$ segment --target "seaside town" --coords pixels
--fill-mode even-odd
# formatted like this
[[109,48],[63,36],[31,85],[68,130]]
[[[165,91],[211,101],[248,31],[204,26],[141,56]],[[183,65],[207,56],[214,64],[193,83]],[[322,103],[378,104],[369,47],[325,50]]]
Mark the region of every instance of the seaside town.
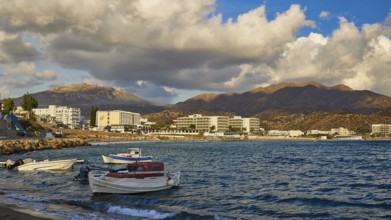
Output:
[[[364,140],[362,135],[343,127],[333,128],[329,130],[309,130],[305,131],[297,130],[266,130],[260,126],[260,119],[251,117],[247,118],[239,116],[230,117],[224,116],[207,116],[200,114],[193,114],[173,120],[172,124],[165,128],[159,129],[156,122],[150,121],[142,117],[140,113],[118,110],[109,110],[101,111],[96,109],[88,120],[82,116],[80,108],[68,106],[50,105],[46,108],[32,108],[31,113],[20,106],[15,107],[12,111],[0,115],[0,135],[2,139],[14,139],[26,137],[46,138],[63,137],[62,132],[64,130],[82,131],[87,130],[106,133],[123,133],[134,134],[145,137],[154,137],[158,139],[182,140],[198,138],[228,140],[292,140],[296,139],[305,140]],[[372,124],[370,135],[374,135],[386,137],[391,133],[391,124]],[[45,131],[40,130],[30,131],[21,125],[20,121],[30,119],[48,127]]]
[[36,0],[0,0],[0,220],[90,220],[158,219],[175,220],[340,219],[391,219],[391,78],[391,0],[300,1],[254,0],[158,0],[148,1],[128,0],[58,1]]

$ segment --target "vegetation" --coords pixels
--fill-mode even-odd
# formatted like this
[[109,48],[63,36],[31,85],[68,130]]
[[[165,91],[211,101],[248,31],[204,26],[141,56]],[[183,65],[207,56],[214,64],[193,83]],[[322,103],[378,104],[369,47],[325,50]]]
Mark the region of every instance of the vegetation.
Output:
[[151,125],[151,129],[154,130],[165,130],[169,129],[171,124],[169,123],[157,123],[153,125]]
[[242,129],[241,128],[233,127],[230,125],[229,124],[228,131],[231,132],[242,132]]
[[2,112],[3,114],[7,114],[14,110],[15,109],[15,105],[13,99],[9,98],[7,98],[3,100],[3,104],[2,105],[3,109]]
[[98,107],[94,106],[91,107],[90,116],[90,127],[95,127],[96,125],[96,114],[98,110]]
[[[40,124],[34,121],[30,120],[23,119],[19,121],[22,127],[26,129],[29,133],[41,132],[45,132],[45,128]],[[24,135],[23,133],[22,137]]]
[[22,108],[27,111],[31,112],[33,108],[37,108],[38,107],[38,103],[36,99],[35,99],[30,95],[28,93],[24,95],[23,95],[21,103]]

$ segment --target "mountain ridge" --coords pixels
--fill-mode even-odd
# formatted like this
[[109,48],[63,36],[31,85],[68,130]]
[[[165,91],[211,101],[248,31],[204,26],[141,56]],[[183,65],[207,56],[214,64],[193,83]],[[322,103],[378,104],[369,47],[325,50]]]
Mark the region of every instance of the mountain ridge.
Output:
[[[93,85],[85,83],[81,83],[79,84],[73,84],[52,88],[48,90],[31,94],[39,103],[39,108],[45,107],[49,105],[65,105],[80,108],[83,116],[89,116],[91,107],[93,106],[98,107],[99,110],[120,110],[146,113],[150,113],[164,110],[164,107],[158,106],[147,100],[141,98],[124,90],[118,90],[114,88],[97,85]],[[13,99],[16,105],[20,104],[22,97]]]
[[391,106],[391,97],[375,93],[368,90],[354,90],[347,86],[341,84],[329,87],[314,81],[309,82],[287,83],[281,83],[264,87],[259,87],[243,93],[219,94],[202,94],[178,103],[174,105],[175,109],[181,111],[191,111],[196,112],[201,110],[208,111],[225,111],[244,116],[252,116],[267,111],[285,111],[286,113],[317,112],[323,111],[330,112],[346,112],[367,114],[376,112],[384,108]]
[[[310,81],[306,82],[286,82],[264,87],[260,87],[241,93],[203,93],[181,102],[175,104],[163,106],[156,105],[129,92],[108,87],[83,83],[56,87],[49,90],[31,94],[38,102],[40,107],[51,105],[65,105],[82,108],[82,115],[88,116],[92,106],[96,106],[101,110],[120,110],[137,112],[141,114],[147,114],[158,113],[167,110],[177,111],[188,114],[200,113],[212,115],[215,114],[236,115],[240,115],[244,117],[256,117],[261,115],[266,112],[270,112],[283,113],[287,115],[292,114],[318,112],[351,113],[368,114],[377,112],[384,108],[391,106],[391,97],[375,93],[368,90],[354,90],[345,85],[325,86],[315,81]],[[16,106],[20,103],[21,97],[14,99]],[[170,118],[165,113],[165,122]],[[157,115],[152,117],[158,119]]]

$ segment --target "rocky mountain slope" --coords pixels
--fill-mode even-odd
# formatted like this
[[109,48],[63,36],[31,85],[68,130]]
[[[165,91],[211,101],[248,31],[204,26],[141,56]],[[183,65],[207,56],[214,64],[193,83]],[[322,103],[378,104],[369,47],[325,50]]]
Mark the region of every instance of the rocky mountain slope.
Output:
[[200,110],[214,112],[220,111],[231,112],[238,115],[245,116],[253,116],[265,112],[279,112],[288,114],[295,113],[324,112],[331,112],[336,113],[340,112],[359,113],[367,114],[376,112],[386,107],[391,106],[391,97],[386,96],[366,90],[354,90],[344,85],[340,85],[328,87],[313,81],[301,83],[282,83],[265,87],[260,87],[250,91],[242,93],[222,94],[202,94],[194,97],[183,102],[178,103],[173,107],[179,111],[189,111],[196,112]]
[[[82,115],[88,116],[90,113],[91,106],[96,106],[101,110],[120,110],[138,112],[143,114],[148,113],[161,111],[165,109],[164,107],[154,105],[148,101],[128,92],[123,90],[119,90],[109,87],[80,83],[82,84],[74,84],[58,87],[45,91],[31,94],[38,102],[40,107],[45,107],[49,105],[63,105],[77,107],[81,108]],[[17,105],[21,102],[21,97],[14,100]]]
[[[196,113],[207,115],[224,115],[230,117],[237,115],[245,117],[258,117],[261,121],[261,127],[268,129],[299,129],[303,130],[316,129],[327,129],[342,127],[358,131],[369,131],[371,123],[391,123],[391,97],[386,96],[365,90],[354,90],[344,85],[339,85],[328,87],[314,81],[295,83],[282,83],[265,87],[260,87],[243,93],[221,94],[202,94],[171,106],[157,106],[128,92],[107,87],[85,84],[76,84],[54,88],[47,91],[31,94],[39,102],[40,108],[51,104],[72,106],[81,108],[82,115],[89,117],[91,106],[96,106],[101,110],[120,110],[138,112],[145,118],[160,123],[171,124],[176,118]],[[21,98],[14,99],[16,105],[20,104]]]

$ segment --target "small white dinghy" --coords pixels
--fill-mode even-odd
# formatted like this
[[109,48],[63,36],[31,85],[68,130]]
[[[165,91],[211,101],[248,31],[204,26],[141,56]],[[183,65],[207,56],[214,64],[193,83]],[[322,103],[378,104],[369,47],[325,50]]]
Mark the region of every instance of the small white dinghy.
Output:
[[103,155],[102,156],[104,163],[108,163],[123,164],[138,162],[152,162],[152,156],[143,156],[141,153],[141,149],[139,148],[129,148],[128,151],[128,153],[125,153],[111,154],[107,156]]
[[19,171],[58,171],[67,170],[71,168],[73,164],[77,162],[77,159],[67,159],[63,160],[54,160],[34,161],[17,166],[16,169]]
[[101,193],[124,194],[132,194],[150,192],[163,190],[178,186],[179,186],[180,172],[171,173],[165,171],[163,162],[136,162],[138,163],[128,164],[126,170],[114,171],[107,171],[102,173],[102,171],[93,170],[88,173],[89,184],[93,193]]

